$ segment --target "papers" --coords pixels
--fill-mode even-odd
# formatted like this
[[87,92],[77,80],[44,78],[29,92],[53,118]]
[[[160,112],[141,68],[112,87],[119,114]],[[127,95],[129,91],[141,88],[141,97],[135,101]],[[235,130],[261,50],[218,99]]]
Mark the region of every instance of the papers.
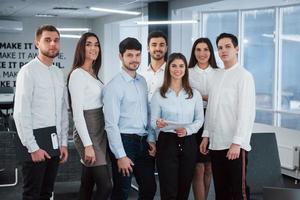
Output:
[[165,131],[174,130],[178,128],[185,128],[190,125],[192,124],[190,123],[183,123],[171,121],[166,121],[168,120],[164,121],[167,123],[167,126],[163,128],[162,128],[159,130]]

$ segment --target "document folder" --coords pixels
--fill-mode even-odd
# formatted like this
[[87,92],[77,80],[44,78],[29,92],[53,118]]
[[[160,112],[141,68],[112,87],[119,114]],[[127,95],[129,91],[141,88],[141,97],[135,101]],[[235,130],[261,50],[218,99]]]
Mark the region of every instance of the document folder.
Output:
[[[55,125],[51,127],[47,127],[43,128],[35,129],[33,131],[34,136],[39,148],[45,150],[50,156],[51,157],[59,156],[60,154],[60,150],[59,150],[57,134]],[[17,135],[14,139],[16,147],[16,151],[17,159],[22,162],[31,161],[32,161],[31,155],[32,154],[28,153],[28,149],[22,144],[20,139]]]

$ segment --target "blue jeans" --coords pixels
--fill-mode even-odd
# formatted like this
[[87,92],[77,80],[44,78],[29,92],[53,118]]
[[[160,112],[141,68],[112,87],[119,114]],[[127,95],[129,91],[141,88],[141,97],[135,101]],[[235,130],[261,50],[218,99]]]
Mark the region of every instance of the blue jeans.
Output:
[[144,200],[153,200],[156,190],[156,185],[154,173],[154,157],[151,157],[148,152],[148,147],[149,147],[146,136],[142,137],[134,134],[121,134],[123,144],[127,157],[131,159],[134,164],[133,168],[133,172],[128,176],[123,176],[123,174],[118,172],[117,160],[111,152],[112,167],[113,179],[114,185],[111,200],[124,200],[128,199],[128,195],[131,188],[131,181],[133,174],[139,187],[139,199]]

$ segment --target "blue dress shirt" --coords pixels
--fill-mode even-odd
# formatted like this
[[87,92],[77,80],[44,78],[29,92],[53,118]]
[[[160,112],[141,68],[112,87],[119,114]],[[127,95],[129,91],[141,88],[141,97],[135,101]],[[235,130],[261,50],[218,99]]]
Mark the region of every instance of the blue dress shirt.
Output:
[[[156,120],[160,118],[164,120],[176,122],[184,124],[189,124],[183,128],[186,128],[187,136],[198,132],[202,125],[204,120],[203,109],[203,105],[202,98],[200,94],[197,90],[193,89],[193,98],[187,99],[188,95],[184,89],[181,89],[177,97],[175,91],[169,88],[165,96],[168,98],[163,98],[160,94],[159,90],[156,91],[152,98],[151,103],[151,125],[153,128],[157,128],[156,124]],[[175,130],[163,130],[169,132],[175,132]]]
[[148,124],[147,115],[147,102],[148,104],[147,95],[147,84],[145,80],[141,75],[137,74],[135,78],[131,77],[126,71],[123,70],[113,78],[105,87],[103,93],[104,112],[105,118],[105,128],[107,133],[109,144],[111,150],[114,154],[117,159],[120,158],[125,157],[126,155],[122,142],[121,133],[132,134],[136,134],[142,136],[148,135],[148,142],[155,142],[155,136],[152,131],[147,131]]

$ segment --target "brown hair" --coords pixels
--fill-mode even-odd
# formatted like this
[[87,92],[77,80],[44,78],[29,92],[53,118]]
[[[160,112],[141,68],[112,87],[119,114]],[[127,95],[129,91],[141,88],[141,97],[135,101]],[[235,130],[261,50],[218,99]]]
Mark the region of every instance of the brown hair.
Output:
[[198,62],[195,55],[195,51],[196,47],[199,43],[203,43],[207,44],[208,48],[210,52],[210,57],[208,61],[209,65],[213,68],[218,68],[214,54],[214,52],[212,44],[208,38],[198,38],[194,43],[192,49],[189,63],[188,68],[193,68],[197,63]]
[[186,59],[184,55],[180,53],[172,53],[168,58],[165,70],[164,77],[164,81],[162,86],[160,89],[160,93],[162,97],[166,98],[166,95],[165,95],[169,88],[171,84],[170,66],[172,62],[176,59],[179,59],[183,61],[185,66],[185,73],[183,77],[182,78],[182,86],[188,95],[187,99],[189,99],[193,97],[193,94],[192,89],[189,83],[188,70],[187,63]]
[[38,39],[39,41],[40,37],[44,31],[57,32],[57,33],[59,36],[60,38],[60,34],[56,27],[52,25],[43,25],[39,27],[36,32],[35,37],[37,41]]
[[[82,35],[77,44],[74,56],[74,58],[71,70],[67,78],[67,88],[69,84],[69,80],[72,73],[75,69],[79,68],[84,64],[85,58],[85,47],[87,38],[91,37],[95,37],[97,39],[99,46],[99,53],[95,61],[93,62],[92,67],[94,73],[95,73],[97,80],[98,78],[98,74],[101,67],[102,62],[101,53],[101,48],[99,39],[96,34],[89,32],[87,32]],[[71,99],[70,94],[68,89],[69,99],[69,104],[72,112],[72,110]],[[101,82],[102,82],[100,79],[98,80]]]

